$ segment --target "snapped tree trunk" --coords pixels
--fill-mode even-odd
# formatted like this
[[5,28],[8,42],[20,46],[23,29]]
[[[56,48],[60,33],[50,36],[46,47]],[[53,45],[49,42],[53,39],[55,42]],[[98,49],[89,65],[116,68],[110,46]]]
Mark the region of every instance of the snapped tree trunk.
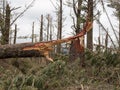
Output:
[[[78,37],[78,39],[73,41],[70,47],[70,53],[69,51],[70,56],[69,57],[70,61],[77,60],[75,59],[80,58],[80,63],[83,68],[85,66],[85,62],[83,61],[85,61],[84,48],[84,37],[83,35],[82,39],[81,41]],[[77,9],[76,10],[75,1],[73,0],[73,6],[74,12],[76,16],[76,25],[73,26],[76,26],[75,29],[76,34],[78,34],[81,30],[82,19],[81,16],[82,6],[83,0],[79,0],[77,1],[78,3]],[[82,43],[82,47],[81,45]]]
[[[85,35],[87,31],[88,32],[91,28],[91,26],[92,26],[90,22],[88,22],[81,32],[75,36],[70,37],[59,40],[54,40],[45,42],[31,43],[14,44],[12,45],[6,44],[8,45],[1,45],[0,48],[0,59],[5,58],[9,58],[24,57],[47,57],[45,58],[51,61],[54,61],[50,58],[49,57],[49,52],[52,51],[52,47],[55,45],[56,45],[67,42],[76,40],[76,39],[81,37]],[[81,52],[80,50],[79,52]]]

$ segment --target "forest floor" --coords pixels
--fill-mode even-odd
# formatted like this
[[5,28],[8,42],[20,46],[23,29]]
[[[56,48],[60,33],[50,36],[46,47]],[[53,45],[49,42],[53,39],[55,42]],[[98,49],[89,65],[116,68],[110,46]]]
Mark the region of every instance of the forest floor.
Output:
[[[68,61],[68,56],[66,55],[60,55],[55,57],[54,60],[56,60],[52,63],[50,62],[46,62],[46,60],[44,59],[38,58],[34,58],[8,59],[0,60],[0,90],[120,90],[120,62],[119,55],[114,54],[110,54],[104,55],[106,54],[98,54],[93,56],[93,54],[91,54],[88,52],[86,52],[87,57],[86,55],[85,67],[81,67],[80,65],[80,61],[79,59],[72,61],[73,62]],[[105,56],[103,57],[102,55],[103,55]]]

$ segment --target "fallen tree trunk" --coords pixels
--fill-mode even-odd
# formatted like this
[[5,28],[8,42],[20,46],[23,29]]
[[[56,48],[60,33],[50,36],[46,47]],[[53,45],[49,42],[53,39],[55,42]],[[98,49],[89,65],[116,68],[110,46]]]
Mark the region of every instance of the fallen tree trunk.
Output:
[[[64,39],[56,40],[49,41],[45,42],[31,43],[23,43],[19,44],[7,45],[1,45],[0,48],[0,59],[7,58],[15,58],[20,57],[18,58],[23,57],[45,57],[47,60],[52,61],[53,61],[49,56],[49,52],[52,51],[52,46],[62,43],[63,43],[75,40],[75,39],[80,38],[86,34],[86,32],[87,32],[92,28],[92,24],[91,22],[87,22],[84,28],[83,29],[78,35],[69,37]],[[82,41],[81,41],[77,44],[80,44],[79,50],[78,48],[74,48],[80,51],[78,52],[82,52],[82,50],[84,47],[82,43]]]
[[20,57],[18,58],[23,57],[44,57],[43,53],[37,50],[23,50],[23,48],[28,47],[34,46],[36,44],[30,43],[21,43],[23,44],[19,44],[7,45],[1,45],[0,48],[0,59],[9,58],[15,58]]

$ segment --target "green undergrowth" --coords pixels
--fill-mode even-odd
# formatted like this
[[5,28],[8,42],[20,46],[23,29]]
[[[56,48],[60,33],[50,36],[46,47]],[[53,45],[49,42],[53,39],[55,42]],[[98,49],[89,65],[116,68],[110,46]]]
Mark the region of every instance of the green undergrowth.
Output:
[[11,68],[5,68],[4,66],[0,66],[0,90],[120,90],[120,59],[119,54],[117,54],[110,52],[94,52],[86,51],[85,54],[86,59],[85,63],[85,67],[81,67],[80,64],[80,60],[78,59],[72,62],[68,60],[68,56],[63,55],[59,55],[54,58],[55,62],[51,63],[52,62],[47,62],[47,64],[43,58],[43,62],[38,60],[40,59],[39,58],[25,59],[13,59],[9,61],[9,66],[10,64]]

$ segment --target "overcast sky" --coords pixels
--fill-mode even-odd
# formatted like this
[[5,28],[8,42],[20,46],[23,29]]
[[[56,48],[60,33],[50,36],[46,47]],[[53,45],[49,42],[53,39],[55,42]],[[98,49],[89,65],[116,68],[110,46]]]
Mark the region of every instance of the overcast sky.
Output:
[[[54,17],[52,18],[56,17],[54,12],[55,10],[55,9],[50,1],[51,0],[36,0],[32,7],[26,12],[25,13],[22,17],[17,20],[16,24],[17,24],[19,29],[18,36],[22,36],[29,35],[30,37],[32,30],[32,23],[34,20],[35,24],[35,33],[38,34],[39,34],[39,20],[42,13],[45,17],[48,14],[50,14]],[[68,36],[66,35],[70,35],[72,31],[71,27],[72,23],[71,24],[72,20],[69,16],[70,14],[69,15],[70,11],[70,8],[67,8],[65,5],[63,9],[64,15],[66,17],[65,26],[63,29],[64,34],[62,35],[66,37]],[[22,7],[14,12],[16,12],[19,13],[26,8],[24,7],[31,3],[32,0],[8,0],[8,1],[13,8],[16,7]],[[104,12],[101,17],[101,22],[107,27],[105,28],[110,28],[109,25],[108,21]],[[94,31],[94,41],[97,36],[98,38],[98,26],[94,23],[95,24]],[[110,17],[112,17],[112,9],[108,8],[107,7],[108,14],[109,12]],[[28,42],[32,40],[28,39],[26,40],[18,40],[18,42]],[[100,6],[99,5],[97,9],[102,10]],[[56,0],[52,0],[53,2]]]
[[[22,17],[18,19],[16,23],[17,23],[19,29],[18,36],[22,36],[29,35],[29,36],[31,35],[32,27],[32,22],[35,22],[35,33],[38,34],[39,34],[39,24],[40,24],[39,22],[41,14],[43,14],[45,17],[48,13],[49,14],[53,17],[54,21],[56,18],[55,11],[54,13],[55,9],[51,2],[50,1],[50,0],[36,0],[32,7],[26,12],[25,13]],[[66,21],[64,23],[65,27],[64,25],[63,32],[64,32],[63,36],[64,36],[68,37],[65,35],[64,34],[69,34],[67,35],[71,34],[72,31],[71,26],[72,18],[71,20],[69,16],[68,18],[70,11],[70,9],[65,7],[68,7],[66,6],[63,7],[64,11],[64,16],[66,17]],[[8,0],[8,1],[13,8],[16,7],[22,7],[14,12],[17,12],[19,13],[24,10],[27,5],[31,3],[32,0]],[[18,40],[21,42],[26,42],[26,40],[21,40],[23,41]],[[52,1],[54,2],[54,0],[51,0]]]

